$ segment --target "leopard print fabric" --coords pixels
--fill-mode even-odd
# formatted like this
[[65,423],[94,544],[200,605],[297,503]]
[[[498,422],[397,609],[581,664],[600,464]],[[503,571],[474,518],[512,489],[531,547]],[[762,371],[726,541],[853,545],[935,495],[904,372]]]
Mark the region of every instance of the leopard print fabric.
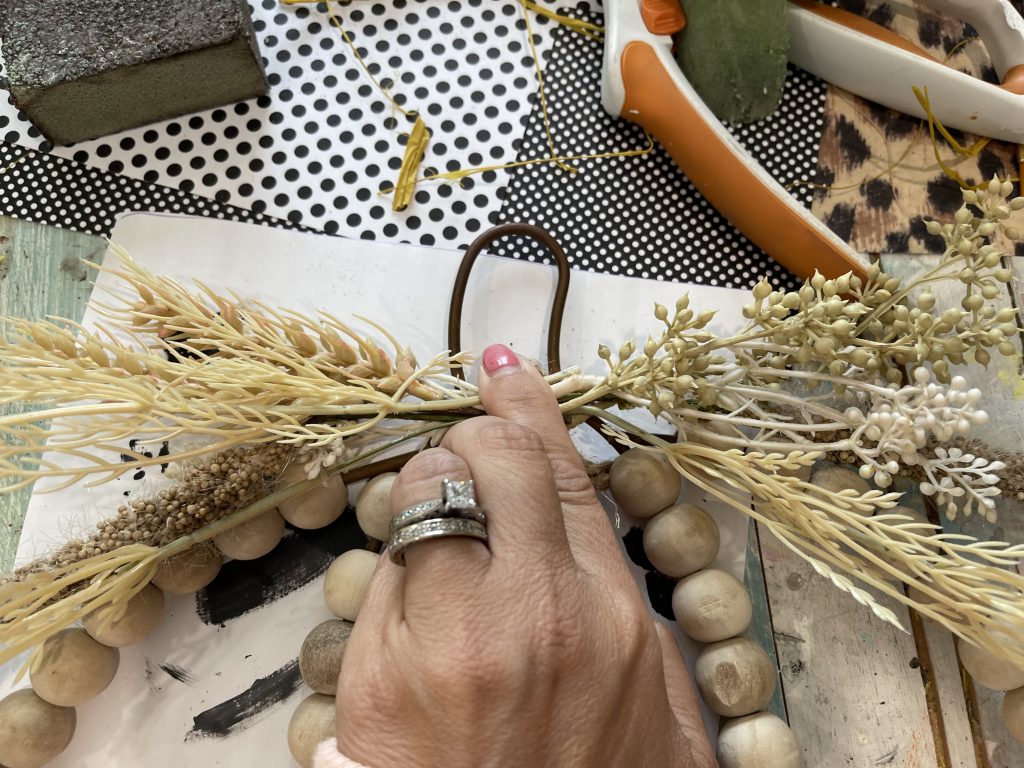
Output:
[[[962,203],[960,187],[937,163],[927,123],[877,105],[831,85],[826,96],[824,129],[820,145],[812,211],[857,251],[872,253],[934,253],[943,251],[942,238],[926,234],[927,219],[949,220]],[[912,8],[889,2],[842,0],[838,5],[888,28],[917,44],[954,68],[993,83],[999,82],[983,45],[971,26],[957,20],[940,17],[924,8]],[[994,175],[1017,179],[1016,145],[992,140],[973,156],[958,155],[937,135],[939,156],[970,185],[986,181]],[[973,146],[980,137],[950,129],[950,133],[964,146]],[[1017,255],[1024,255],[1021,244],[1017,244]],[[1008,250],[1011,243],[1000,243]]]

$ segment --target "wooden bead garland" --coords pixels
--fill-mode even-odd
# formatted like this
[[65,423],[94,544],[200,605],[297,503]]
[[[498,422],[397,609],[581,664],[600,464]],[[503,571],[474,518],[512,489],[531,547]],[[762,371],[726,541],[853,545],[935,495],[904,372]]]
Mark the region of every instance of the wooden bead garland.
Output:
[[128,601],[123,616],[110,622],[109,617],[116,614],[117,608],[111,606],[95,611],[84,618],[82,622],[84,629],[96,640],[105,645],[120,648],[140,642],[155,631],[163,617],[165,599],[162,591],[152,585],[148,585]]
[[308,634],[301,647],[299,655],[299,663],[300,673],[305,684],[315,692],[323,694],[335,695],[343,657],[353,625],[350,621],[333,619],[325,621],[318,625]]
[[210,542],[205,542],[166,559],[160,563],[152,580],[154,586],[169,594],[190,594],[196,592],[210,584],[220,571],[223,561],[222,553]]
[[312,768],[313,755],[319,743],[336,734],[336,720],[335,697],[317,693],[313,693],[301,702],[293,713],[288,726],[287,737],[289,749],[293,757],[302,768]]
[[[342,478],[337,473],[325,477],[309,491],[281,502],[277,508],[285,520],[296,527],[304,529],[316,529],[321,528],[335,521],[344,511],[348,498],[348,490]],[[285,469],[279,482],[282,488],[307,480],[306,473],[302,465],[297,462]]]
[[1007,693],[1004,698],[1001,709],[1004,722],[1010,735],[1016,740],[1024,745],[1024,688],[1019,688]]
[[965,669],[976,682],[987,688],[998,691],[1006,691],[1024,687],[1024,670],[1019,668],[983,649],[962,640],[957,640],[957,648],[961,663]]
[[793,734],[786,723],[772,713],[761,712],[729,721],[720,728],[718,743],[719,768],[800,768],[801,762],[799,747]]
[[609,477],[610,489],[615,500],[627,515],[638,518],[649,518],[674,503],[681,490],[681,479],[678,473],[662,455],[637,448],[633,448],[620,455],[612,464]]
[[6,768],[39,768],[64,751],[73,737],[77,721],[75,709],[53,705],[39,697],[32,689],[27,688],[12,692],[0,702],[0,756]]
[[364,550],[350,550],[337,557],[326,572],[324,583],[324,596],[328,609],[339,618],[355,622],[380,555]]
[[[125,604],[100,608],[82,619],[82,628],[67,628],[49,638],[42,647],[40,660],[31,674],[32,687],[16,691],[0,701],[0,768],[40,768],[66,749],[74,733],[76,721],[75,705],[86,702],[107,687],[116,673],[120,648],[145,640],[161,622],[165,606],[164,591],[183,594],[197,591],[210,583],[220,570],[224,555],[238,559],[254,559],[270,552],[282,538],[286,519],[297,527],[316,528],[331,524],[347,505],[348,490],[339,476],[333,475],[309,492],[220,535],[161,562],[152,581]],[[331,620],[315,628],[304,644],[300,660],[300,672],[307,683],[325,693],[315,693],[300,704],[288,727],[289,748],[299,764],[309,768],[316,745],[335,733],[335,706],[334,691],[347,638],[352,626],[351,621]],[[336,609],[355,618],[379,556],[369,551],[355,550],[343,554],[332,565],[325,580],[325,596]],[[281,479],[285,485],[306,479],[299,466]]]
[[[741,718],[724,724],[720,733],[718,751],[721,768],[800,768],[800,756],[796,740],[786,723],[770,713],[757,712],[769,703],[776,685],[776,670],[766,653],[752,640],[735,636],[748,629],[754,609],[748,592],[739,580],[723,570],[710,568],[720,547],[720,533],[714,519],[704,510],[692,504],[675,504],[681,484],[677,473],[658,455],[633,449],[619,456],[611,466],[611,488],[616,501],[628,515],[649,518],[644,530],[644,551],[651,563],[666,576],[684,577],[675,587],[672,598],[673,611],[681,630],[696,641],[710,643],[699,656],[695,671],[698,688],[707,705],[719,715]],[[660,474],[666,466],[676,478],[661,495],[648,489],[661,481]],[[853,480],[863,483],[859,476],[850,472]],[[662,505],[654,509],[654,499]]]
[[274,549],[284,535],[286,522],[279,512],[275,509],[229,529],[213,538],[213,542],[224,556],[238,560],[251,560],[261,557]]
[[856,472],[848,468],[839,466],[827,466],[822,468],[815,470],[811,476],[810,482],[819,489],[828,493],[836,494],[845,490],[853,490],[859,496],[871,490],[869,483]]
[[733,575],[719,569],[705,569],[687,577],[676,585],[672,597],[672,606],[675,617],[683,632],[698,642],[713,643],[738,635],[747,629],[752,617],[752,601],[743,584]]
[[116,673],[120,657],[119,649],[99,643],[81,628],[67,628],[46,639],[42,647],[39,664],[30,671],[31,685],[39,697],[53,705],[64,707],[78,706],[93,698],[107,687]]
[[775,670],[765,651],[753,640],[737,637],[715,643],[705,647],[696,662],[695,673],[697,686],[706,703],[717,714],[730,717],[738,717],[754,713],[766,706],[775,690]]
[[373,478],[367,482],[360,494],[356,504],[356,515],[360,528],[369,536],[380,541],[386,541],[390,538],[389,524],[392,516],[390,506],[390,494],[398,473],[384,473]]
[[707,512],[693,504],[681,503],[672,506],[654,515],[644,528],[644,549],[648,558],[658,571],[672,577],[686,576],[710,565],[717,556],[720,545],[720,536],[718,526]]

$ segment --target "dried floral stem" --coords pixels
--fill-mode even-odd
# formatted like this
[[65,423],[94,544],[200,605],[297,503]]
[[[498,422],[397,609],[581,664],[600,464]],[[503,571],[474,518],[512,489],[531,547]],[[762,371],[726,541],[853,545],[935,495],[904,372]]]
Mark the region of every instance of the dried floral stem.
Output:
[[[872,491],[859,496],[854,491],[825,495],[814,485],[780,473],[811,465],[819,454],[798,451],[770,454],[719,450],[697,443],[668,443],[611,414],[591,407],[582,410],[613,425],[608,433],[630,448],[639,445],[629,435],[639,437],[654,450],[664,455],[687,480],[766,527],[788,548],[884,620],[902,629],[897,617],[838,570],[937,621],[956,634],[1024,666],[1024,647],[1007,645],[1006,638],[1024,636],[1024,576],[1006,569],[1024,557],[1024,545],[1011,546],[994,542],[976,542],[967,537],[943,533],[899,515],[884,514],[884,510],[895,506],[900,495]],[[936,602],[918,602],[897,586],[902,581]],[[741,494],[745,491],[754,500],[751,506]],[[987,600],[976,599],[983,590]],[[883,514],[871,515],[878,508]]]
[[[64,566],[28,574],[23,579],[0,584],[0,666],[26,650],[42,643],[46,638],[98,609],[112,609],[109,620],[116,620],[119,611],[123,614],[127,602],[150,582],[159,563],[277,507],[283,501],[313,489],[323,481],[321,476],[281,488],[230,514],[159,547],[131,544]],[[414,432],[325,470],[322,475],[342,473],[408,441],[444,429],[446,425],[433,425]]]

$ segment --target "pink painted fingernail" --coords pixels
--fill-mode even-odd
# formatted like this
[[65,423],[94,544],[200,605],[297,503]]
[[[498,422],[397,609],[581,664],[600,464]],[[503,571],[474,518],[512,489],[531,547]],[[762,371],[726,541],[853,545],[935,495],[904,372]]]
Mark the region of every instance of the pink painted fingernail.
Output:
[[483,353],[482,362],[485,372],[491,377],[507,375],[518,371],[521,367],[519,360],[513,350],[502,344],[495,344],[486,348]]

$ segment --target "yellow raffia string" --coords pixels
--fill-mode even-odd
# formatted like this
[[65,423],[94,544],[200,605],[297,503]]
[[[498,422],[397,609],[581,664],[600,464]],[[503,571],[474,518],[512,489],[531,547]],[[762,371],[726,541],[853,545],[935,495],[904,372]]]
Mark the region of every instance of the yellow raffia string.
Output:
[[[398,212],[410,205],[417,183],[427,181],[459,181],[467,177],[492,171],[505,170],[537,164],[553,163],[564,170],[575,174],[579,170],[567,164],[576,161],[635,157],[650,153],[654,150],[653,138],[645,132],[648,145],[639,149],[579,155],[558,155],[552,136],[542,69],[533,39],[532,26],[529,15],[531,10],[591,39],[600,41],[603,28],[598,25],[561,15],[530,0],[518,0],[523,7],[528,41],[536,70],[543,120],[549,148],[549,156],[503,164],[430,174],[422,177],[417,176],[431,133],[417,111],[404,109],[383,85],[375,78],[336,14],[329,0],[326,7],[332,23],[337,29],[369,79],[391,104],[395,110],[416,121],[409,137],[398,180],[394,186],[381,189],[380,194],[394,194],[392,209]],[[321,0],[279,0],[283,5],[315,4]]]
[[875,175],[844,185],[824,184],[804,179],[792,181],[784,185],[785,189],[790,190],[800,187],[809,187],[813,189],[822,189],[832,191],[845,191],[858,188],[867,183],[888,176],[899,167],[916,145],[912,141],[898,158]]
[[533,165],[552,163],[566,171],[577,173],[578,169],[567,164],[576,161],[634,157],[645,155],[654,150],[653,137],[645,131],[647,145],[638,149],[610,152],[574,155],[559,155],[555,146],[551,129],[542,69],[533,39],[532,26],[529,15],[531,10],[554,20],[578,32],[604,32],[600,26],[555,13],[539,5],[533,0],[518,0],[523,8],[527,36],[536,71],[542,115],[550,156],[501,164],[430,174],[418,179],[414,178],[405,180],[401,178],[396,186],[379,190],[381,194],[395,194],[411,197],[417,183],[429,181],[448,182],[460,181],[470,176],[502,170],[508,170]]
[[[493,171],[506,170],[533,165],[555,162],[575,162],[579,161],[635,157],[645,155],[653,151],[654,147],[653,137],[645,131],[647,145],[638,149],[610,152],[556,157],[556,158],[545,157],[489,166],[484,166],[447,172],[432,174],[423,177],[418,181],[459,181],[467,177]],[[393,192],[395,188],[385,188],[380,190],[381,194],[387,194]]]
[[539,15],[544,16],[560,24],[573,31],[598,42],[602,42],[604,30],[602,26],[560,14],[546,7],[540,5],[534,0],[523,0],[524,6]]
[[549,160],[562,170],[575,174],[579,170],[559,159],[553,138],[550,124],[544,80],[540,59],[534,43],[532,25],[530,17],[530,10],[526,0],[519,0],[522,7],[526,34],[534,64],[538,86],[538,91],[543,122],[549,150]]
[[937,163],[945,175],[955,181],[964,189],[977,189],[981,186],[968,184],[953,168],[946,165],[939,152],[938,143],[935,135],[937,131],[958,156],[975,157],[991,140],[987,138],[981,138],[970,147],[964,147],[951,135],[934,114],[930,106],[927,86],[923,90],[914,85],[912,89],[915,96],[926,113],[933,151]]
[[[970,185],[953,169],[945,164],[939,153],[939,143],[936,132],[944,139],[952,150],[959,156],[974,157],[991,142],[990,138],[979,138],[971,147],[966,147],[956,140],[933,113],[927,94],[927,87],[923,92],[915,86],[913,92],[927,115],[929,134],[933,152],[937,163],[943,172],[965,189],[977,189],[988,182],[983,182],[976,185]],[[823,189],[831,191],[845,191],[859,187],[865,183],[887,176],[899,167],[907,156],[916,146],[916,141],[909,144],[900,157],[877,174],[846,185],[823,184],[804,179],[790,182],[783,186],[788,190],[804,186],[816,189]],[[1018,145],[1018,155],[1019,177],[1010,181],[1017,181],[1024,177],[1024,149]]]
[[[394,98],[389,89],[376,79],[337,15],[334,11],[331,0],[327,0],[326,7],[331,23],[339,32],[343,40],[349,47],[367,77],[391,105],[393,109],[409,119],[415,119],[413,128],[408,138],[402,164],[399,173],[399,180],[393,189],[398,190],[392,204],[392,210],[397,211],[403,210],[410,204],[415,188],[417,174],[429,141],[431,133],[417,110],[406,109]],[[319,2],[319,0],[279,0],[285,5],[311,4]]]
[[396,212],[402,211],[410,204],[415,188],[416,178],[430,138],[430,133],[421,117],[417,116],[416,122],[409,136],[397,183],[394,187],[395,191],[392,204],[392,210]]

